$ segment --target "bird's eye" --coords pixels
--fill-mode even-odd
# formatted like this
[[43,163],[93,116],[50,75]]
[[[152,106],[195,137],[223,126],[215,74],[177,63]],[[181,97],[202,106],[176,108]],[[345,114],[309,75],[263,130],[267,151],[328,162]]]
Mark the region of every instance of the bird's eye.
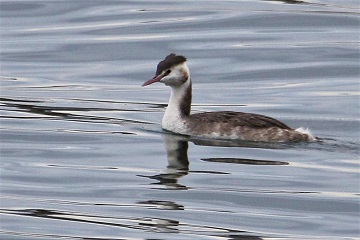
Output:
[[171,70],[170,69],[166,71],[164,75],[165,76],[169,75],[171,72]]

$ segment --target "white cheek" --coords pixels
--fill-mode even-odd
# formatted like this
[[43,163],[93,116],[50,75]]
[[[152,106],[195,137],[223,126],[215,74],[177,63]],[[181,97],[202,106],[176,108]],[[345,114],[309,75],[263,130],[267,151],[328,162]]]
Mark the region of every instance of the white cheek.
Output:
[[171,73],[163,78],[162,78],[160,82],[170,86],[178,86],[184,83],[188,79],[189,75],[188,67],[187,67],[186,63],[183,63],[183,64],[176,66],[175,67],[171,69]]
[[181,72],[175,71],[177,72],[173,72],[167,76],[163,78],[162,78],[160,82],[165,84],[166,85],[177,85],[181,84],[180,80],[183,79],[183,76]]

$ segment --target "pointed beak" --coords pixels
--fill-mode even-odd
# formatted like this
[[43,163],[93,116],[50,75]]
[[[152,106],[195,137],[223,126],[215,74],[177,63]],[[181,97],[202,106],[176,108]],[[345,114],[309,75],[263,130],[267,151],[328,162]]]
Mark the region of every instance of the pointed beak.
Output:
[[156,82],[158,82],[164,77],[161,75],[157,75],[159,76],[156,76],[142,84],[142,86],[146,86]]

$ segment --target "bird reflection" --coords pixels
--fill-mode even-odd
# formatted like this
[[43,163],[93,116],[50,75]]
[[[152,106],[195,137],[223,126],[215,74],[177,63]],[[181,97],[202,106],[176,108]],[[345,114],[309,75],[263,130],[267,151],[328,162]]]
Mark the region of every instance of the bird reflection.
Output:
[[165,189],[180,190],[186,190],[189,188],[186,186],[178,183],[178,179],[188,174],[189,169],[188,150],[188,140],[186,136],[180,136],[176,135],[164,134],[163,136],[165,148],[166,149],[168,164],[166,171],[166,173],[159,174],[152,176],[143,176],[160,181],[152,184],[157,185],[162,185],[168,187]]
[[[188,175],[189,172],[194,173],[223,174],[230,174],[225,172],[215,171],[189,171],[188,146],[188,142],[190,141],[196,145],[223,147],[237,147],[258,148],[277,149],[287,147],[278,144],[258,143],[239,141],[230,141],[202,139],[198,139],[187,136],[180,135],[176,135],[169,133],[165,133],[162,135],[167,156],[168,164],[166,169],[166,173],[159,174],[152,176],[142,176],[158,180],[158,182],[153,184],[166,186],[166,189],[177,190],[188,190],[187,186],[178,183],[178,180],[182,177]],[[265,160],[225,157],[227,158],[202,158],[201,160],[208,162],[210,162],[253,165],[287,165],[290,163],[283,161]]]
[[184,206],[172,201],[156,200],[150,200],[146,201],[140,201],[136,203],[151,209],[166,210],[184,210]]
[[[196,145],[220,147],[273,148],[282,148],[282,145],[275,145],[259,143],[240,142],[202,139],[195,139],[188,136],[176,135],[166,132],[162,135],[168,162],[165,173],[149,176],[142,176],[148,178],[158,180],[150,185],[158,185],[160,190],[187,190],[191,188],[178,182],[180,178],[189,174],[203,173],[208,174],[231,174],[226,172],[216,171],[209,171],[201,170],[199,171],[189,170],[188,145],[189,141]],[[229,229],[214,227],[203,225],[194,225],[171,219],[146,218],[138,224],[144,227],[149,227],[150,230],[155,231],[171,233],[182,233],[182,229],[186,229],[194,234],[207,232],[212,236],[227,239],[253,239],[259,240],[263,239],[262,237],[250,232],[234,229]],[[212,162],[233,164],[262,165],[288,165],[288,163],[283,161],[277,161],[237,158],[228,158],[202,158],[201,160],[205,162]],[[152,200],[140,201],[136,203],[145,208],[154,210],[177,211],[185,211],[187,207],[176,202],[162,199]]]
[[189,170],[188,149],[188,137],[184,136],[167,134],[164,134],[163,136],[165,148],[167,154],[168,164],[167,168],[171,171],[171,169],[188,171]]

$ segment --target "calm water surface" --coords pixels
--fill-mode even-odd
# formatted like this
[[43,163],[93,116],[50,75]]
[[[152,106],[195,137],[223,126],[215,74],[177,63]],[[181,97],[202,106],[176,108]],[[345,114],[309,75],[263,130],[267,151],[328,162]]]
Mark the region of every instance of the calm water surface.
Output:
[[[1,131],[0,239],[355,239],[360,238],[359,165],[360,103],[359,94],[360,59],[359,46],[360,9],[358,1],[346,0],[274,1],[92,1],[6,1],[0,0],[1,26],[1,99],[0,103]],[[142,89],[141,84],[153,76],[157,63],[172,51],[188,57],[194,86],[193,112],[224,110],[254,112],[278,118],[293,127],[308,127],[322,140],[316,143],[276,144],[220,141],[188,138],[162,132],[160,124],[169,95],[169,89],[159,83]]]

